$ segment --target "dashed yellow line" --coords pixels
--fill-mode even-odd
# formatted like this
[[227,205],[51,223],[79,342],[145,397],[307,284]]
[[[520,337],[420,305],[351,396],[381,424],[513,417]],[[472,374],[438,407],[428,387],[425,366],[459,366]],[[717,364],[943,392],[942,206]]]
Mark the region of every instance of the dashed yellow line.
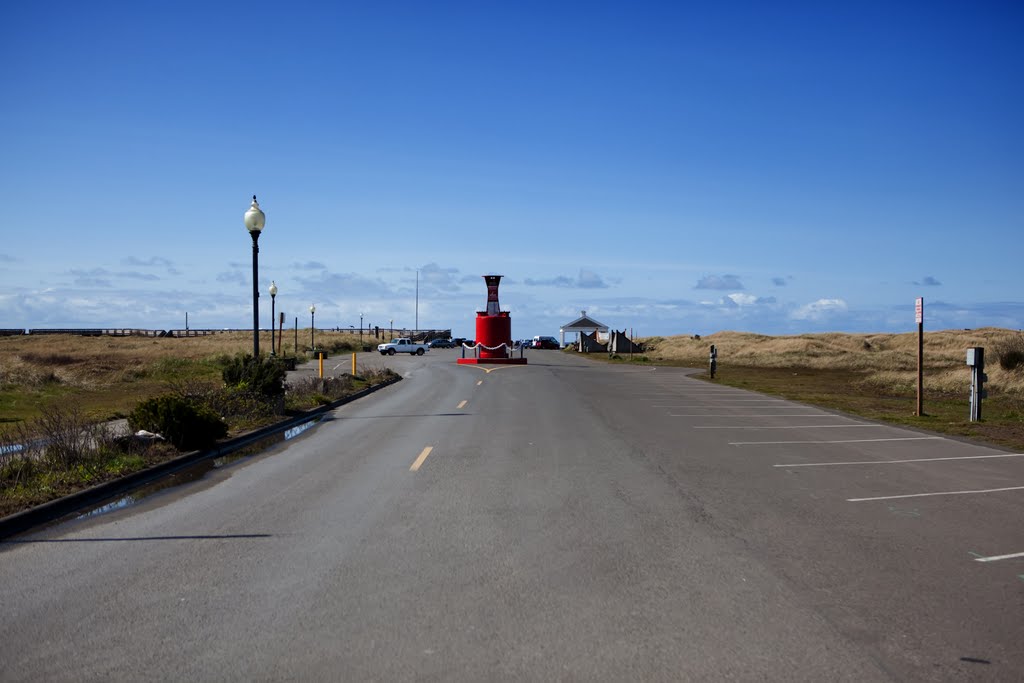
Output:
[[433,448],[428,446],[424,448],[410,468],[410,471],[417,471],[431,452]]

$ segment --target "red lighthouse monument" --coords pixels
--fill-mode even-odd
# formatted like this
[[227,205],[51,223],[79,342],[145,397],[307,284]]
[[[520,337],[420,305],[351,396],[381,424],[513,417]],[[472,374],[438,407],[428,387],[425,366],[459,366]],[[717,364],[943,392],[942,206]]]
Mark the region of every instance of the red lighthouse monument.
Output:
[[458,359],[458,364],[527,364],[526,357],[513,358],[512,353],[511,322],[509,312],[500,310],[498,298],[498,289],[502,275],[484,275],[488,291],[486,311],[477,311],[476,324],[476,336],[475,357]]

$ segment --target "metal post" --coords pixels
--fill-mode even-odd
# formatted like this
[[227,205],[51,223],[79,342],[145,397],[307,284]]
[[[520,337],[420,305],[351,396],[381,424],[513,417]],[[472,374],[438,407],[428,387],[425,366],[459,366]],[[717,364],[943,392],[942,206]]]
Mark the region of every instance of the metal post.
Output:
[[714,379],[717,368],[717,350],[715,345],[711,345],[710,349],[709,362],[709,370],[710,378]]
[[253,355],[254,359],[259,357],[259,317],[258,300],[259,296],[258,287],[258,255],[259,251],[258,246],[259,231],[254,230],[250,232],[252,239],[253,254],[252,258],[253,268],[253,345],[254,351]]
[[294,325],[294,341],[295,355],[297,359],[298,332],[298,319],[296,315]]
[[970,422],[981,421],[982,417],[982,400],[985,396],[984,383],[987,379],[984,369],[984,347],[974,347],[968,350],[967,361],[972,371],[972,378],[970,396]]
[[271,328],[271,356],[276,356],[275,337],[276,316],[275,307],[276,296],[272,294],[272,305]]

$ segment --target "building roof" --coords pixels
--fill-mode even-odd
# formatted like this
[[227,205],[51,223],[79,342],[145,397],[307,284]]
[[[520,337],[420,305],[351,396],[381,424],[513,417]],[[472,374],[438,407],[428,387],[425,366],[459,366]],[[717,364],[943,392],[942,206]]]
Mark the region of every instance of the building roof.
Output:
[[584,310],[579,318],[569,323],[562,326],[561,331],[565,332],[576,331],[584,331],[597,330],[603,332],[607,332],[610,327],[588,316]]

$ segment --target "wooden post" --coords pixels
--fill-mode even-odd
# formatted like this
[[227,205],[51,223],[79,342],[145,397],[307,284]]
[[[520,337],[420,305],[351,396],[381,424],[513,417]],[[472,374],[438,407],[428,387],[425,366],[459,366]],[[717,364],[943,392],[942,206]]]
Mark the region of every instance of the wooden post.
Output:
[[915,303],[915,316],[918,327],[918,351],[917,380],[917,398],[915,415],[920,417],[924,415],[923,408],[923,321],[924,317],[923,312],[923,298],[919,297]]

